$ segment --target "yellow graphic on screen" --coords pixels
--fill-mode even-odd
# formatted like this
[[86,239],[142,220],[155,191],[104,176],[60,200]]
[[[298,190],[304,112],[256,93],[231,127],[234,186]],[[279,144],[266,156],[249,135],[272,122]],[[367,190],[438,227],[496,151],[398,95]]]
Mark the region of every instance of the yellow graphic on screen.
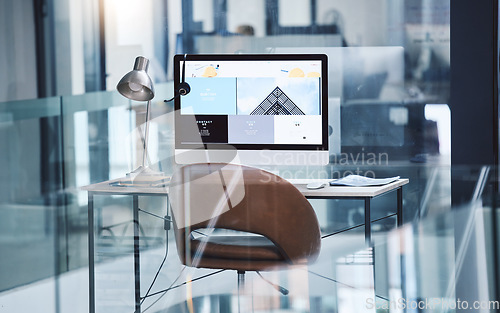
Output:
[[320,73],[318,72],[309,72],[307,75],[307,77],[313,78],[314,77],[320,77]]
[[204,73],[201,75],[204,77],[213,77],[217,76],[217,73],[214,67],[212,66],[208,66],[207,68],[206,66]]
[[296,68],[292,69],[289,73],[289,77],[305,77],[305,74],[302,69],[298,68]]
[[304,72],[302,69],[298,68],[295,68],[290,71],[288,76],[291,77],[297,78],[297,77],[301,78],[306,77],[311,78],[320,77],[320,73],[318,72],[309,72],[306,76]]

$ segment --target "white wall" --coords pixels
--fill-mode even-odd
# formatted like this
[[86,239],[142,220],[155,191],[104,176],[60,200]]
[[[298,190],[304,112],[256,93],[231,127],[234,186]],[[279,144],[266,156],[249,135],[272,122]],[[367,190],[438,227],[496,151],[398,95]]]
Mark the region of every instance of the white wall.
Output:
[[56,0],[54,6],[55,57],[56,77],[56,95],[62,95],[83,94],[85,91],[85,81],[83,47],[83,22],[81,13],[83,9],[82,0]]
[[[386,45],[388,28],[387,19],[387,0],[318,0],[316,16],[318,24],[327,24],[332,22],[332,10],[338,11],[342,20],[345,32],[345,37],[349,45],[360,46],[371,46]],[[252,25],[255,30],[255,35],[259,37],[265,36],[265,0],[255,0],[250,2],[246,0],[229,0],[227,22],[228,30],[234,32],[239,25],[245,24]],[[304,0],[286,1],[279,1],[280,9],[280,24],[283,26],[291,26],[295,22],[294,26],[306,26],[310,24],[310,15],[307,10],[307,4]],[[207,21],[211,18],[207,15],[201,20]]]
[[214,18],[213,1],[201,0],[193,0],[193,20],[196,22],[202,22],[202,28],[203,32],[210,32],[214,31]]
[[167,78],[170,80],[173,79],[173,55],[175,54],[177,47],[176,45],[177,41],[177,35],[182,33],[182,7],[181,0],[169,0],[167,4],[167,11],[168,13],[167,20],[169,32],[168,34],[169,48],[168,54],[169,54],[170,65],[168,68]]
[[84,22],[82,19],[83,15],[81,13],[84,8],[82,1],[86,0],[71,0],[69,4],[69,11],[70,21],[69,19],[70,31],[71,69],[71,90],[72,94],[81,94],[85,93],[85,80],[84,57],[84,45],[83,47],[84,35],[83,26]]
[[228,9],[227,20],[227,27],[230,32],[235,32],[238,26],[243,25],[250,25],[254,27],[255,36],[261,37],[265,36],[265,0],[254,0],[250,1],[246,0],[229,0],[227,8]]
[[154,53],[153,12],[154,8],[152,0],[137,1],[135,0],[109,0],[105,2],[105,22],[106,68],[107,80],[106,82],[107,90],[115,90],[116,86],[119,81],[125,74],[133,69],[134,61],[137,56],[141,55],[149,59],[150,63],[148,73],[154,78],[155,69],[153,65],[155,63],[153,59]]
[[325,24],[331,22],[329,13],[333,10],[338,11],[344,23],[344,33],[345,39],[350,46],[378,46],[386,44],[387,20],[387,5],[386,0],[318,0],[317,5],[317,18],[318,24]]

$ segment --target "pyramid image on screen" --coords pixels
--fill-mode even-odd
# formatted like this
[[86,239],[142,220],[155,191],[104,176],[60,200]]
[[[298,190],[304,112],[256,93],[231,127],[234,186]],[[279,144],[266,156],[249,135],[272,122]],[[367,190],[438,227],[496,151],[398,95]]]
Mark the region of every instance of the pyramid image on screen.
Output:
[[253,115],[305,115],[302,110],[294,104],[294,103],[278,86],[266,97],[267,98],[258,105],[250,114]]

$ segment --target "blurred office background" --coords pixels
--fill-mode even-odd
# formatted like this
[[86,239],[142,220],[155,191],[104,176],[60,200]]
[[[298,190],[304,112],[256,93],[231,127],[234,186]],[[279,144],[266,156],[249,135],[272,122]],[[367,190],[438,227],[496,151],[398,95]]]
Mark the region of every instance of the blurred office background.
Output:
[[[62,312],[64,300],[74,295],[83,306],[87,305],[87,282],[83,282],[78,294],[68,295],[57,277],[86,269],[88,264],[87,243],[87,194],[78,188],[86,185],[120,177],[137,166],[141,155],[140,141],[146,105],[120,97],[115,88],[120,78],[131,69],[136,56],[143,55],[150,60],[149,73],[155,83],[156,95],[152,102],[154,120],[150,129],[150,162],[168,174],[173,170],[173,105],[162,101],[173,96],[173,58],[174,54],[227,53],[326,53],[329,58],[329,103],[330,165],[308,169],[309,178],[335,178],[354,172],[381,177],[399,175],[411,179],[405,190],[405,223],[417,222],[421,219],[448,213],[472,198],[483,164],[496,169],[498,158],[498,37],[498,1],[484,1],[472,4],[465,0],[144,0],[0,0],[0,11],[0,196],[0,305],[18,290],[49,280],[52,297],[41,300],[40,305]],[[362,222],[362,205],[354,201],[314,200],[313,204],[324,232],[345,229]],[[130,233],[130,202],[122,197],[105,197],[96,204],[102,212],[101,236]],[[159,239],[150,241],[150,249],[164,246],[163,224],[152,217],[144,217],[141,221],[147,237]],[[375,217],[382,217],[390,210],[393,198],[374,203]],[[158,199],[147,199],[144,204],[160,215],[164,215],[166,203]],[[276,169],[292,179],[301,168],[289,167]],[[394,219],[373,227],[382,234],[394,225]],[[121,251],[120,246],[130,247],[129,243],[114,241],[108,245]],[[121,257],[120,253],[108,252],[100,261]],[[496,194],[496,182],[486,188],[489,194]],[[494,237],[496,222],[484,231]],[[437,256],[429,256],[429,262],[437,261]]]

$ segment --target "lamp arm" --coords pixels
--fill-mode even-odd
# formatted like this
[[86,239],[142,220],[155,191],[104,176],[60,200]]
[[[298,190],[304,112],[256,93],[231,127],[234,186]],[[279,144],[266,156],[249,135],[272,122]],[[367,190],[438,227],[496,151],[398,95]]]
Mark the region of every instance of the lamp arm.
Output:
[[149,130],[150,110],[151,102],[152,101],[148,100],[147,105],[145,122],[145,126],[144,143],[143,151],[142,166],[144,169],[146,166],[145,162],[146,163],[148,144]]

